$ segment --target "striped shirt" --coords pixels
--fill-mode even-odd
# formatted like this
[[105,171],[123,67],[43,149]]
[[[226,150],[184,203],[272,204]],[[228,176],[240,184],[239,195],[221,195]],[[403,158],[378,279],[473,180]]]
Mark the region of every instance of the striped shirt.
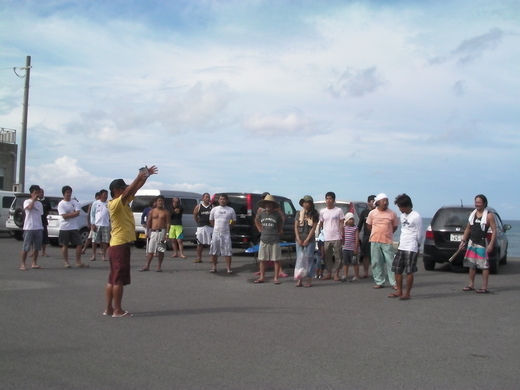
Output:
[[354,251],[356,247],[356,236],[357,226],[351,226],[345,225],[344,228],[344,243],[342,247],[343,250],[350,250]]

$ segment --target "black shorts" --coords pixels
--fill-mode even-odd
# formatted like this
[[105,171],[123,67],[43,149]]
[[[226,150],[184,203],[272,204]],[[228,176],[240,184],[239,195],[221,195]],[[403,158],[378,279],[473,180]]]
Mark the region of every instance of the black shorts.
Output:
[[75,246],[79,246],[83,245],[80,234],[79,235],[79,230],[60,230],[59,233],[59,239],[60,245],[64,245],[68,246],[71,245]]

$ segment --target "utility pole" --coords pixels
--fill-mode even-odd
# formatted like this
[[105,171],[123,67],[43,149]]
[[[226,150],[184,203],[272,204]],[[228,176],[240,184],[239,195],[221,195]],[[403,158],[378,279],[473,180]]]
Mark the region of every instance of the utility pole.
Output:
[[26,56],[25,77],[24,99],[23,106],[22,126],[21,139],[21,143],[19,165],[19,176],[18,181],[20,185],[20,192],[24,192],[25,186],[25,171],[26,155],[27,133],[27,121],[28,115],[30,78],[31,60],[31,56]]

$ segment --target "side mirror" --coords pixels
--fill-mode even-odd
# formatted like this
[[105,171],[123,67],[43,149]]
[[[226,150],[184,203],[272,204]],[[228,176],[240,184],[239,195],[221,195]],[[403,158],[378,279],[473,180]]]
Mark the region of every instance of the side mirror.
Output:
[[513,227],[509,224],[504,224],[503,227],[505,231],[513,229],[511,228]]

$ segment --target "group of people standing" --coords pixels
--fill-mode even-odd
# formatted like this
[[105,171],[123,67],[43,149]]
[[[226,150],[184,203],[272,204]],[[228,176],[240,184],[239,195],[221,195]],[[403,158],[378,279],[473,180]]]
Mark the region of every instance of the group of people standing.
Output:
[[[297,260],[295,267],[296,287],[311,287],[313,278],[318,277],[323,280],[347,281],[349,267],[353,265],[354,273],[351,283],[369,277],[369,264],[375,282],[374,289],[382,289],[388,281],[394,290],[388,297],[408,301],[413,283],[413,275],[417,270],[417,259],[422,239],[422,218],[413,208],[412,199],[406,194],[398,195],[393,202],[400,210],[401,233],[397,253],[393,247],[393,235],[400,223],[396,213],[389,209],[389,198],[383,193],[367,197],[368,208],[362,212],[357,226],[352,213],[344,213],[335,203],[336,195],[329,191],[325,197],[327,207],[319,212],[315,209],[313,199],[309,194],[300,199],[301,210],[297,212],[294,225]],[[92,241],[101,243],[104,260],[107,247],[110,272],[105,290],[106,304],[103,316],[128,317],[133,315],[122,308],[124,286],[130,284],[130,262],[131,248],[135,238],[135,225],[130,203],[149,176],[157,173],[157,167],[141,168],[135,180],[128,186],[123,179],[112,180],[109,188],[112,200],[108,201],[108,190],[100,190],[98,199],[92,204],[89,219],[96,234],[91,236]],[[218,256],[225,256],[226,272],[232,274],[231,264],[232,254],[230,231],[236,220],[235,210],[227,205],[229,196],[220,193],[217,206],[211,205],[209,193],[205,193],[200,204],[195,209],[193,215],[197,223],[197,262],[201,262],[203,245],[210,245],[211,273],[216,273]],[[474,280],[477,268],[483,269],[483,287],[476,292],[486,292],[489,270],[487,255],[492,250],[496,236],[494,220],[487,210],[487,199],[481,194],[474,199],[476,208],[470,217],[461,242],[461,249],[469,241],[464,264],[470,268],[470,283],[463,291],[474,290]],[[285,217],[274,197],[267,193],[259,202],[255,222],[261,235],[259,247],[260,277],[254,283],[265,283],[266,261],[274,261],[274,284],[280,284],[281,260],[280,240]],[[37,263],[38,253],[42,248],[44,227],[43,191],[37,184],[29,188],[31,196],[24,203],[25,216],[23,245],[20,270],[27,270],[26,259],[30,250],[33,254],[32,269],[42,269]],[[159,261],[157,271],[161,271],[166,239],[179,239],[177,231],[171,229],[171,216],[164,206],[165,197],[157,196],[156,206],[149,211],[146,222],[147,246],[146,266],[139,271],[148,271],[154,254],[158,254]],[[62,190],[64,198],[58,205],[58,212],[63,218],[59,236],[66,268],[70,267],[66,251],[69,244],[76,245],[77,267],[89,267],[81,262],[81,239],[73,220],[79,216],[79,204],[71,197],[73,189],[66,185]],[[315,262],[316,228],[320,233],[319,255]],[[494,233],[487,244],[483,238],[490,227]],[[321,270],[322,260],[327,273],[324,277]],[[403,274],[406,274],[406,289],[403,288]],[[363,268],[363,275],[359,274],[360,264]],[[340,278],[340,268],[344,274]]]

